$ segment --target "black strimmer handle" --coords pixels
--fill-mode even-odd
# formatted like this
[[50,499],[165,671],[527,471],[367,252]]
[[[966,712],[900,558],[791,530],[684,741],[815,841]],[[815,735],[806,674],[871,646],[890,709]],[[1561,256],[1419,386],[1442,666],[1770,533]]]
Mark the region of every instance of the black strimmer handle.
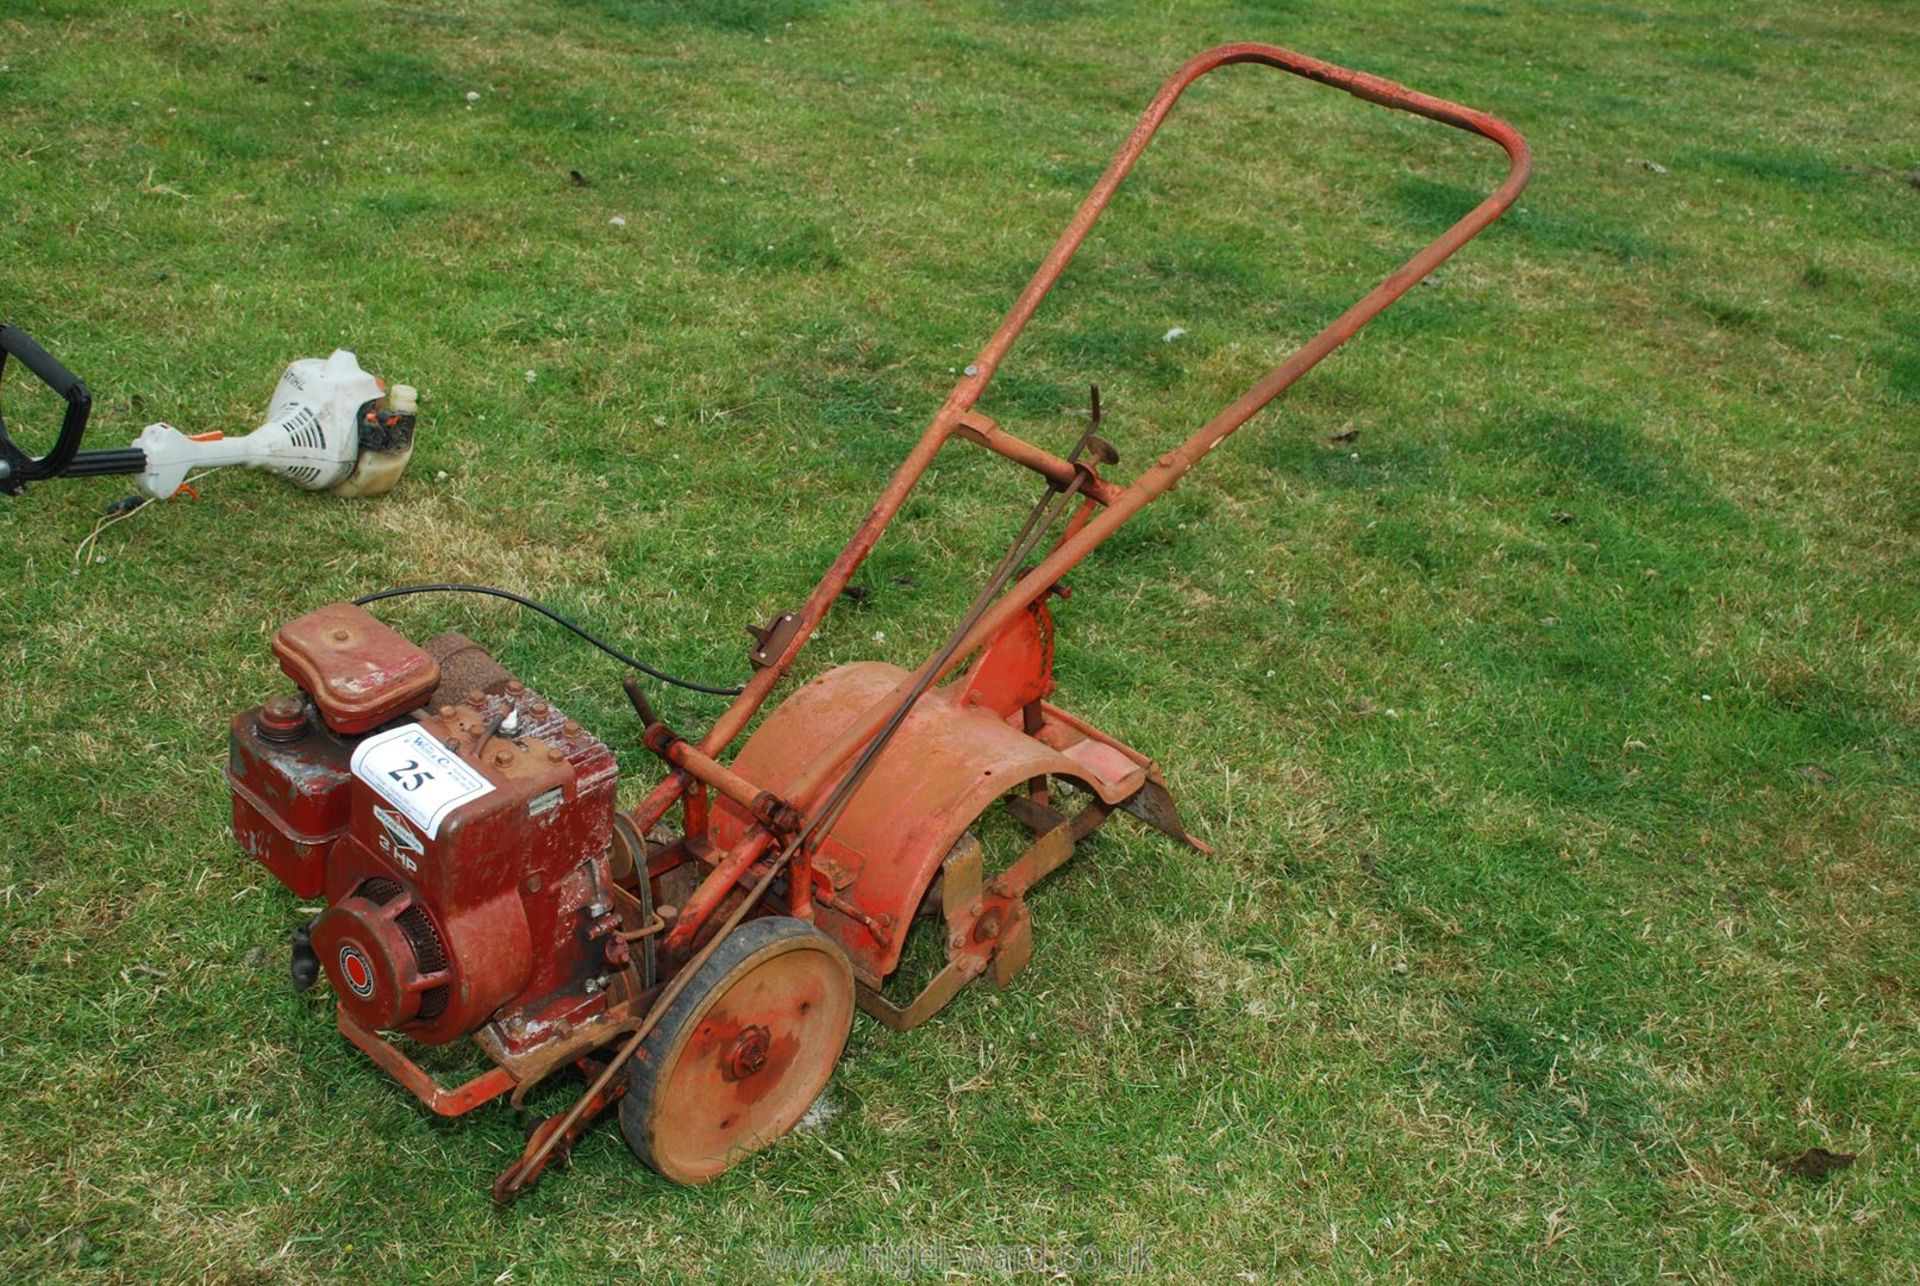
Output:
[[7,433],[4,419],[0,417],[0,494],[18,494],[27,483],[63,476],[86,477],[139,473],[147,466],[144,452],[137,447],[79,452],[79,448],[91,410],[91,395],[85,385],[21,329],[0,324],[0,377],[4,376],[6,357],[13,356],[68,403],[54,448],[36,460],[15,446]]
[[4,419],[0,419],[0,493],[17,494],[25,483],[53,478],[65,472],[76,456],[91,409],[91,396],[85,385],[21,329],[0,324],[0,377],[4,376],[7,356],[12,356],[66,401],[66,409],[57,441],[49,452],[38,458],[30,457],[16,446],[6,432]]

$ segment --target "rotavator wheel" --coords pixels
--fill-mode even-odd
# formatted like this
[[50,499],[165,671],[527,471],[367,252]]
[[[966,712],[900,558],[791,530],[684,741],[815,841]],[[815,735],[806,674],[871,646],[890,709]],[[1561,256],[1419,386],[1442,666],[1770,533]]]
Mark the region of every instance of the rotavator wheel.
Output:
[[621,1127],[631,1149],[657,1173],[680,1184],[702,1185],[791,1130],[825,1086],[848,1038],[855,1004],[852,970],[842,951],[812,924],[788,917],[765,917],[744,922],[724,941],[672,1003],[629,1064],[627,1092],[621,1103]]

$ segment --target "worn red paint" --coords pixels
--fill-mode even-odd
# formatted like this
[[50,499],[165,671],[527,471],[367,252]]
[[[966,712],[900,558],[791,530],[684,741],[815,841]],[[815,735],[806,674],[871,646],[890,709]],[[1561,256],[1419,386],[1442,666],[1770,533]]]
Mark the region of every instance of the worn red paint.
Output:
[[[683,741],[656,722],[644,742],[669,768],[630,818],[642,835],[682,805],[683,839],[637,864],[651,888],[681,869],[703,872],[657,945],[668,973],[692,957],[785,837],[796,833],[921,680],[936,684],[917,701],[827,835],[792,855],[782,912],[814,921],[843,947],[862,986],[861,1002],[890,1026],[913,1026],[981,975],[1003,985],[1026,964],[1033,936],[1024,896],[1115,810],[1192,842],[1151,759],[1053,703],[1054,622],[1045,600],[1072,568],[1276,397],[1503,213],[1526,186],[1531,163],[1524,139],[1493,116],[1273,46],[1235,43],[1194,57],[1164,84],[1021,294],[803,605],[755,630],[754,678],[702,737]],[[235,719],[228,770],[238,840],[301,897],[369,901],[355,946],[375,946],[372,977],[418,991],[435,971],[379,968],[376,918],[398,923],[397,902],[365,897],[370,881],[391,880],[449,952],[442,1010],[364,1009],[427,1041],[472,1033],[501,1066],[466,1086],[443,1090],[394,1046],[339,1012],[343,1032],[439,1112],[467,1110],[614,1042],[637,1042],[655,993],[642,986],[620,933],[636,930],[640,887],[616,887],[608,860],[614,766],[606,748],[517,685],[421,711],[419,650],[337,605],[292,626],[276,650],[324,716],[302,727],[282,703]],[[1101,474],[1115,459],[1069,460],[1019,438],[976,409],[1000,364],[1179,98],[1199,77],[1240,62],[1268,66],[1492,140],[1508,155],[1508,174],[1488,197],[1204,425],[1123,485]],[[806,683],[771,712],[729,765],[720,759],[767,702],[879,538],[950,439],[970,441],[1085,497],[1050,552],[977,617],[947,661],[912,671],[874,661],[839,667]],[[383,856],[368,794],[346,770],[356,736],[408,712],[487,775],[495,793],[460,809],[410,869]],[[599,1060],[584,1102],[542,1127],[494,1193],[509,1198],[620,1093],[616,1065]],[[939,918],[949,963],[920,996],[901,1006],[880,992],[899,962],[908,927],[924,909]],[[1001,797],[1034,834],[1032,847],[990,879],[966,830]],[[704,1056],[732,1060],[735,1087],[751,1087],[782,1052],[741,1049],[750,1021],[698,1034]],[[510,700],[527,714],[526,755],[479,756],[487,722]],[[1049,780],[1076,783],[1088,802],[1073,817],[1057,811]],[[529,804],[557,788],[566,803],[549,824],[527,825]]]
[[[427,1044],[446,1043],[484,1030],[484,1042],[518,1082],[550,1066],[555,1042],[601,1040],[611,1006],[637,989],[611,986],[619,923],[609,908],[614,882],[609,865],[617,765],[607,747],[546,700],[505,675],[488,690],[415,696],[412,718],[489,782],[489,793],[452,813],[433,838],[422,834],[348,768],[354,740],[333,728],[333,692],[323,661],[288,668],[315,686],[312,710],[297,725],[264,709],[239,716],[231,729],[229,767],[237,832],[243,844],[301,897],[325,897],[328,907],[311,929],[318,962],[333,976],[343,1013],[361,1031],[396,1030]],[[360,649],[348,662],[356,673],[418,674],[423,666]],[[389,653],[411,649],[433,667],[428,655],[388,630],[377,646]],[[354,689],[349,723],[382,692],[375,686]],[[487,731],[510,708],[520,715],[513,737]],[[320,617],[325,629],[345,628],[339,604]],[[304,617],[294,634],[309,637],[316,627]]]

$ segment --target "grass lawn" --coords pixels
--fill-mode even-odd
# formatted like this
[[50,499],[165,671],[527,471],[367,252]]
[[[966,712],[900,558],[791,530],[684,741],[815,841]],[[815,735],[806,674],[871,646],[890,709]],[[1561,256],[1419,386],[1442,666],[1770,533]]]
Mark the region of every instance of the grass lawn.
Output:
[[[913,5],[844,0],[299,3],[13,0],[0,10],[0,317],[34,332],[95,389],[94,446],[122,445],[155,418],[188,430],[250,428],[285,362],[343,346],[424,396],[419,451],[393,496],[351,504],[236,471],[78,545],[124,481],[54,483],[0,504],[0,1157],[0,1266],[12,1277],[526,1281],[800,1276],[820,1248],[884,1244],[904,1255],[1004,1246],[1147,1254],[1154,1274],[1190,1280],[1564,1278],[1913,1280],[1920,1242],[1920,184],[1920,17],[1909,0],[1124,4],[1042,0]],[[1059,610],[1061,703],[1158,758],[1211,858],[1119,818],[1034,897],[1036,960],[1008,991],[977,989],[905,1036],[860,1019],[818,1124],[698,1192],[657,1181],[607,1124],[513,1210],[494,1210],[484,1189],[522,1140],[506,1107],[439,1122],[334,1033],[326,991],[292,994],[282,953],[297,903],[232,845],[221,769],[229,714],[282,690],[268,635],[307,608],[404,580],[478,579],[544,597],[676,672],[742,677],[744,626],[800,601],[1167,73],[1224,39],[1267,39],[1494,111],[1531,138],[1538,174],[1516,210],[1099,551]],[[1192,91],[981,405],[1005,425],[1060,451],[1097,379],[1126,475],[1186,434],[1498,180],[1497,148],[1259,68],[1231,68]],[[1025,513],[1031,481],[961,445],[907,509],[798,669],[873,656],[911,665],[934,646]],[[609,740],[645,790],[649,758],[605,658],[507,606],[434,599],[382,609],[416,635],[459,627]],[[44,442],[56,405],[15,373],[2,405],[23,436]],[[1813,1147],[1858,1158],[1823,1178],[1780,1163]],[[675,691],[662,708],[691,729],[719,706]]]

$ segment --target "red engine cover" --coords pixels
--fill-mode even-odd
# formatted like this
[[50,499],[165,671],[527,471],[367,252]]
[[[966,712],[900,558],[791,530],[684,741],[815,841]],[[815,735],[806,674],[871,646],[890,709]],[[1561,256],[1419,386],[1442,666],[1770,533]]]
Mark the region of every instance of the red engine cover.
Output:
[[[501,670],[498,682],[360,737],[339,737],[296,698],[280,698],[234,719],[229,765],[236,838],[299,897],[324,897],[329,905],[312,927],[312,944],[348,1014],[366,1028],[402,1031],[426,1043],[451,1042],[493,1020],[501,1045],[510,1050],[536,1045],[560,1022],[581,1022],[605,1006],[597,980],[606,972],[610,853],[617,767],[608,747]],[[437,815],[418,796],[458,801]],[[510,711],[517,721],[510,736],[497,728]]]

